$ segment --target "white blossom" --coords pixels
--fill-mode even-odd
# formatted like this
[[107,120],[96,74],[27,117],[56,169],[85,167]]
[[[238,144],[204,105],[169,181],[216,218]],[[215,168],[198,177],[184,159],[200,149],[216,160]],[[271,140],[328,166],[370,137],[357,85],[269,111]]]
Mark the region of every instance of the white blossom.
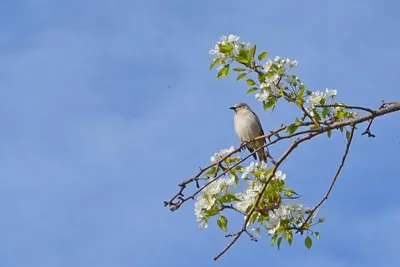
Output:
[[315,105],[319,104],[322,99],[326,99],[327,95],[325,93],[317,91],[318,92],[312,92],[311,94],[306,101],[307,105],[308,105],[308,109],[311,110],[313,109]]
[[255,94],[255,98],[260,101],[266,101],[268,99],[269,93],[268,91],[262,90],[262,92],[260,93]]
[[243,172],[241,177],[242,179],[246,179],[250,173],[254,172],[257,163],[253,162],[251,162],[249,166],[245,167],[244,172]]
[[297,60],[293,60],[295,61],[290,61],[292,62],[288,63],[291,68],[296,67],[298,65],[298,61]]
[[274,63],[269,59],[268,59],[263,66],[263,68],[265,72],[269,72],[272,64]]
[[234,53],[236,53],[243,49],[248,49],[249,43],[241,42],[239,42],[240,37],[233,34],[228,35],[230,36],[223,36],[221,37],[219,42],[215,45],[214,49],[210,50],[209,49],[209,54],[212,55],[216,56],[218,58],[225,58],[226,56],[222,53],[219,50],[219,45],[225,45],[229,44],[233,46],[234,50]]
[[253,180],[248,182],[248,184],[245,191],[237,193],[236,196],[242,200],[235,203],[235,207],[239,210],[243,212],[245,212],[250,205],[253,204],[259,192],[261,191],[262,185],[258,180]]
[[275,62],[279,63],[281,59],[279,56],[276,56],[274,60]]
[[282,181],[286,179],[286,174],[284,173],[280,170],[276,172],[274,178],[274,179],[281,180],[282,180]]
[[332,97],[336,96],[337,92],[337,90],[331,89],[326,88],[326,95],[330,97]]
[[[217,162],[228,155],[228,154],[232,153],[235,149],[232,145],[230,148],[226,149],[221,149],[221,151],[214,154],[210,159],[212,163],[216,163]],[[240,157],[236,157],[234,158],[238,158]],[[233,157],[232,155],[231,157]]]
[[197,222],[199,226],[199,228],[204,229],[208,227],[207,218],[204,216],[199,216],[201,217],[197,217]]

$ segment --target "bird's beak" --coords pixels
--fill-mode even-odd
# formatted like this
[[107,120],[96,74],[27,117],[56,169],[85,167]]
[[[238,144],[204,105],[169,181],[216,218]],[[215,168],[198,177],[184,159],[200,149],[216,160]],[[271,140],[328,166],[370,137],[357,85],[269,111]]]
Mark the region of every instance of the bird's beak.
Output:
[[237,108],[233,107],[228,108],[234,110]]

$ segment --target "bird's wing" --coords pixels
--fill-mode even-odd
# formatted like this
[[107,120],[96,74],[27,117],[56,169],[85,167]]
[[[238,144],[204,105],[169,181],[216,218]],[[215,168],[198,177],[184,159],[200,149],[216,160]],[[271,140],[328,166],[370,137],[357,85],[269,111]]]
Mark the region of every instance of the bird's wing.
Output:
[[[249,148],[247,145],[247,147],[250,153],[253,153],[254,149],[253,148]],[[256,161],[257,159],[256,152],[255,154],[254,152],[253,156]]]
[[251,111],[254,115],[256,118],[256,120],[260,128],[260,136],[264,135],[264,132],[260,121],[257,115],[252,111]]

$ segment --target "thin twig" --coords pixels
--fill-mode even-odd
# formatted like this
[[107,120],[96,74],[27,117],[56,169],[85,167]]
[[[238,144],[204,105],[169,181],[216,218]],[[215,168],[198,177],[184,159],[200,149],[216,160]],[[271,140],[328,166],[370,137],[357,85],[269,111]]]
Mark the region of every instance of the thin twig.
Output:
[[346,146],[345,151],[340,164],[335,174],[327,191],[325,195],[314,208],[310,211],[308,216],[303,223],[296,232],[297,234],[301,229],[305,228],[304,227],[312,217],[315,212],[328,198],[333,188],[342,169],[345,163],[353,138],[355,129],[355,125],[352,125],[352,126],[348,140]]

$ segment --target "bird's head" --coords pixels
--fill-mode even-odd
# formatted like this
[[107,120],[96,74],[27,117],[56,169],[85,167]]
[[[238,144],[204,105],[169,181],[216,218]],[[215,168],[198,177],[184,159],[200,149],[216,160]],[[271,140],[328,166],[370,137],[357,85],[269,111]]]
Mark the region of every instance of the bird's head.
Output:
[[240,103],[236,104],[232,107],[229,108],[231,109],[236,113],[243,111],[251,111],[250,107],[245,103]]

